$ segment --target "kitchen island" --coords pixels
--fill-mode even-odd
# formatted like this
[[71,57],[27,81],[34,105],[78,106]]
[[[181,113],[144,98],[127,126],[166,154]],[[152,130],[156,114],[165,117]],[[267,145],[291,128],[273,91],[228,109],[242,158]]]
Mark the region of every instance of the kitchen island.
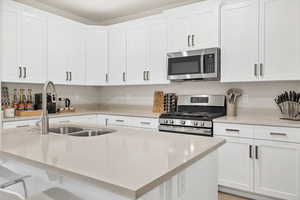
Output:
[[[6,161],[8,167],[19,169],[24,166],[31,170],[20,169],[24,173],[33,173],[33,179],[42,183],[51,182],[50,185],[70,189],[83,199],[92,200],[116,200],[138,199],[143,200],[193,200],[198,199],[217,200],[217,149],[225,143],[224,139],[167,133],[163,133],[153,130],[113,127],[117,132],[95,137],[78,137],[52,134],[41,136],[37,128],[22,128],[1,130],[0,157]],[[29,191],[33,194],[39,190],[33,190],[29,185]]]

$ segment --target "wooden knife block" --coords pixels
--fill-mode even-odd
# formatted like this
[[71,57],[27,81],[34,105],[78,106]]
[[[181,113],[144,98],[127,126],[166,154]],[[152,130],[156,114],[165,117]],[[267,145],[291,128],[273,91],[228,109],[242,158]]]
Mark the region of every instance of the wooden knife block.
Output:
[[163,113],[164,111],[164,93],[161,91],[155,91],[154,96],[153,109],[153,113]]

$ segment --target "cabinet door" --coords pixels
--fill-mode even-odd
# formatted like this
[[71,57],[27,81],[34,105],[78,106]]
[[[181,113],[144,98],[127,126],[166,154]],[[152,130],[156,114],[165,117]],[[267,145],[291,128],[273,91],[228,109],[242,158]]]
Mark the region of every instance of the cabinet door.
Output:
[[107,36],[107,32],[101,28],[95,27],[89,27],[87,31],[86,42],[86,75],[87,73],[86,80],[88,85],[101,85],[105,84],[108,79],[108,57]]
[[149,77],[148,78],[151,84],[152,83],[168,83],[167,76],[167,26],[165,22],[161,22],[163,23],[158,23],[154,25],[151,25],[148,32],[148,69],[147,69]]
[[189,32],[191,36],[190,42],[191,44],[191,48],[196,49],[203,49],[208,48],[219,47],[219,16],[217,10],[218,9],[212,9],[208,10],[193,14],[189,17]]
[[222,71],[221,78],[223,82],[231,82],[254,81],[258,79],[259,47],[259,27],[258,0],[250,0],[233,4],[225,5],[221,8],[221,54],[222,60],[221,65],[222,65],[221,69]]
[[71,28],[69,34],[69,39],[71,40],[69,44],[69,52],[70,56],[69,65],[68,71],[70,72],[69,83],[70,84],[78,85],[82,85],[85,84],[85,43],[84,26],[80,24],[74,23],[75,24],[71,24]]
[[135,29],[129,30],[127,32],[127,49],[126,53],[127,55],[126,59],[127,63],[127,80],[126,82],[135,84],[142,83],[145,81],[146,62],[147,54],[147,36],[146,27],[136,27]]
[[52,19],[52,16],[48,21],[48,80],[54,81],[54,83],[59,84],[66,84],[67,80],[67,69],[69,66],[69,59],[68,40],[69,27],[67,24],[67,22],[59,18],[60,19]]
[[182,51],[186,49],[191,45],[190,41],[189,32],[188,27],[189,29],[188,18],[184,16],[177,16],[179,17],[170,18],[168,21],[168,52],[175,52]]
[[262,73],[262,78],[265,80],[300,80],[300,36],[300,25],[299,21],[300,17],[300,0],[261,0],[261,35],[262,39],[261,46],[262,49],[261,54],[261,60],[263,64]]
[[277,142],[265,141],[261,140],[256,140],[255,144],[257,148],[257,158],[255,162],[255,192],[269,196],[276,197],[281,199],[298,200],[300,199],[300,145],[298,144]]
[[21,64],[23,67],[23,78],[26,82],[41,83],[46,82],[46,77],[47,55],[46,56],[47,49],[47,39],[46,35],[47,27],[47,23],[46,19],[33,12],[35,11],[24,11],[21,15],[20,33],[21,37]]
[[18,10],[13,8],[5,8],[0,10],[0,28],[1,32],[0,36],[1,38],[0,42],[1,44],[0,49],[1,47],[1,52],[0,67],[2,71],[1,77],[2,81],[13,82],[18,82],[21,77],[19,66],[18,47],[19,42],[18,39],[18,35],[19,31],[18,26]]
[[123,84],[126,80],[126,34],[124,31],[120,30],[113,30],[109,32],[109,84],[117,85],[119,84]]
[[219,148],[219,185],[246,191],[253,191],[253,173],[254,169],[253,154],[253,140],[251,139],[243,139],[231,137],[222,137],[226,139],[226,144]]

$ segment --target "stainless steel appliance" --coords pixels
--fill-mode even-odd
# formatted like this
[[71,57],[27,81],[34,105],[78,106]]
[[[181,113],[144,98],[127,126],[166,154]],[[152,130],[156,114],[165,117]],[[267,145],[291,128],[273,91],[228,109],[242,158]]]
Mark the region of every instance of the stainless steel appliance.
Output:
[[168,79],[171,80],[211,80],[220,80],[220,48],[211,48],[209,49],[196,50],[170,53],[168,55]]
[[177,112],[169,113],[164,113],[160,115],[159,122],[159,130],[162,131],[189,134],[208,136],[213,136],[213,119],[226,115],[226,97],[223,95],[187,95],[183,96],[178,96]]

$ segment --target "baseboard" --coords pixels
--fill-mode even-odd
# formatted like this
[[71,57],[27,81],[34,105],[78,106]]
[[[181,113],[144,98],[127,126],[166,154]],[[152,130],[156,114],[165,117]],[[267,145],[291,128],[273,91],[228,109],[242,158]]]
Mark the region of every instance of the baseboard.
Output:
[[254,193],[248,192],[243,191],[230,188],[222,186],[219,186],[219,191],[222,192],[235,195],[238,196],[247,198],[255,200],[282,200],[280,199],[274,198],[261,195],[259,195]]

